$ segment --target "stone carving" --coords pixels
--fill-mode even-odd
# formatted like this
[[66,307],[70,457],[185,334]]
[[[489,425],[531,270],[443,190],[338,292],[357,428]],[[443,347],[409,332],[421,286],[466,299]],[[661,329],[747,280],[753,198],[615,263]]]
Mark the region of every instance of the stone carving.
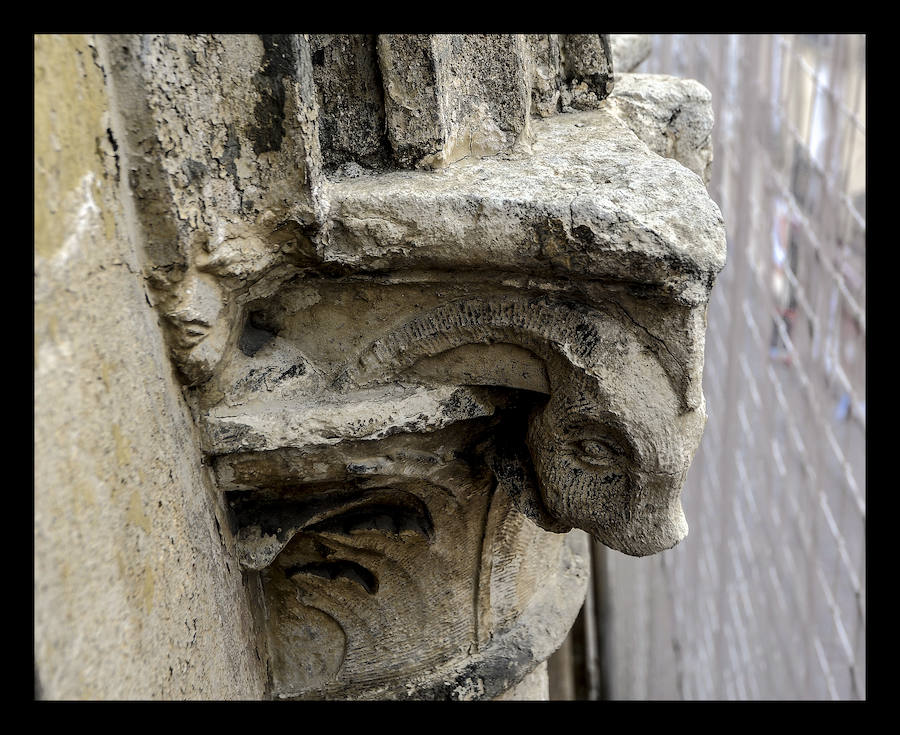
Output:
[[610,39],[610,44],[614,68],[617,74],[625,72],[634,72],[650,54],[652,47],[651,39],[648,35],[638,34],[611,34]]
[[[706,303],[726,249],[721,215],[703,187],[709,163],[709,96],[695,83],[641,75],[613,75],[609,38],[598,35],[406,36],[153,37],[120,39],[117,84],[131,100],[132,186],[149,243],[147,271],[210,463],[232,508],[240,558],[260,610],[258,623],[269,654],[271,693],[281,698],[494,698],[516,686],[561,643],[581,604],[587,579],[580,528],[612,548],[640,556],[670,548],[687,533],[679,492],[706,421],[701,384]],[[177,88],[192,79],[190,102]]]
[[665,75],[635,74],[622,74],[609,100],[610,108],[650,149],[662,156],[675,159],[700,176],[705,184],[709,184],[712,159],[711,133],[713,122],[710,91],[694,80],[682,79]]

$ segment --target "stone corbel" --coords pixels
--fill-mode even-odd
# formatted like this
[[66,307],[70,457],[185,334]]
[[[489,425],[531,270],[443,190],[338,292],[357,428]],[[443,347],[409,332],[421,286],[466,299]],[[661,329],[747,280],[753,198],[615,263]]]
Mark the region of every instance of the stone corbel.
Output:
[[[582,530],[613,549],[640,556],[670,548],[688,533],[679,493],[704,428],[705,406],[701,387],[706,305],[726,251],[722,217],[703,186],[709,161],[708,96],[675,80],[630,75],[614,89],[609,40],[595,36],[315,38],[270,39],[247,51],[262,69],[234,92],[259,106],[274,97],[292,142],[248,156],[253,140],[275,146],[259,122],[211,124],[204,156],[215,150],[219,175],[196,188],[172,185],[176,165],[160,157],[169,178],[138,173],[136,190],[165,189],[208,224],[179,237],[180,276],[158,283],[158,304],[175,329],[169,339],[220,488],[233,510],[239,559],[259,600],[273,696],[284,698],[494,699],[519,684],[559,646],[581,607],[587,578]],[[320,140],[349,140],[313,90],[357,77],[323,77],[336,42],[381,65],[387,136],[355,163],[345,149],[320,150]],[[221,58],[234,39],[176,39],[177,58]],[[494,49],[504,96],[492,96],[474,51]],[[434,75],[431,86],[397,76],[412,45],[419,74]],[[241,201],[251,189],[264,204],[251,211]],[[152,103],[160,78],[144,66]],[[394,165],[373,167],[394,146]],[[285,153],[304,162],[299,180]],[[297,205],[285,194],[291,181],[298,185]],[[565,99],[578,111],[554,114]]]

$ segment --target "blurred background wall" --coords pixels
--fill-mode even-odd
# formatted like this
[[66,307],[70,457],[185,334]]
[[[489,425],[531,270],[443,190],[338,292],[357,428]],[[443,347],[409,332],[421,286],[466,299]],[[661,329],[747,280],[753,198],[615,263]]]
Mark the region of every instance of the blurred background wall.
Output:
[[866,698],[865,401],[866,38],[862,35],[653,35],[653,53],[636,71],[695,78],[711,90],[716,117],[711,197],[721,206],[728,230],[728,263],[718,279],[709,307],[704,384],[709,420],[682,495],[691,533],[677,548],[641,560],[594,546],[592,590],[570,638],[550,663],[552,699],[862,699]]

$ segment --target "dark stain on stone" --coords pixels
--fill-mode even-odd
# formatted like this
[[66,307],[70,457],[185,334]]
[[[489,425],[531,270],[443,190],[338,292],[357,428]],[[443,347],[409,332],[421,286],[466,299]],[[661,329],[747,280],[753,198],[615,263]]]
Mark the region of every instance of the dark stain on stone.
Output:
[[312,533],[331,532],[350,536],[355,532],[368,530],[380,532],[389,536],[398,536],[404,532],[409,532],[417,534],[428,543],[433,543],[435,535],[433,521],[426,506],[422,505],[416,509],[388,503],[372,503],[361,508],[353,509],[309,526],[305,530]]
[[426,504],[411,493],[397,488],[361,488],[357,480],[352,478],[348,482],[288,483],[286,487],[280,489],[273,487],[251,491],[234,491],[229,493],[228,502],[234,514],[239,529],[257,526],[261,534],[273,536],[285,543],[299,533],[309,535],[328,532],[350,535],[355,531],[370,530],[396,536],[404,532],[414,532],[431,544],[435,536],[434,523]]
[[247,355],[252,356],[266,344],[277,336],[279,329],[269,320],[264,312],[257,310],[249,313],[242,333],[238,342],[239,349]]
[[292,377],[301,376],[305,374],[306,370],[305,366],[300,363],[289,368],[278,376],[277,380],[280,381],[288,379]]
[[211,439],[215,442],[227,443],[240,441],[250,433],[249,427],[245,426],[230,426],[222,430],[218,430],[212,433]]
[[380,170],[388,167],[391,155],[386,133],[382,77],[378,60],[375,35],[370,34],[311,34],[309,38],[312,64],[312,72],[319,112],[319,140],[325,168],[332,173],[350,161],[369,169]]
[[260,95],[260,99],[253,110],[257,125],[248,127],[247,132],[256,154],[280,150],[284,134],[284,108],[286,96],[284,78],[296,79],[298,64],[292,38],[289,34],[266,34],[260,36],[264,46],[264,53],[260,71],[254,75],[253,82]]
[[113,149],[115,163],[116,175],[116,179],[118,180],[120,176],[120,170],[118,150],[118,145],[112,132],[110,128],[107,128],[106,133],[107,133],[107,137]]
[[[491,699],[520,682],[534,666],[534,656],[530,651],[510,646],[503,649],[503,654],[490,657],[483,657],[467,665],[457,673],[439,682],[408,692],[406,698],[430,701],[451,701],[470,698],[477,699]],[[477,690],[481,684],[482,691]]]
[[276,336],[273,332],[263,328],[256,321],[251,314],[247,321],[239,339],[238,344],[239,349],[247,356],[254,356],[259,350]]
[[220,163],[235,182],[238,189],[240,188],[235,161],[241,154],[241,146],[240,141],[232,125],[226,125],[226,131],[227,135],[223,153]]
[[192,184],[193,182],[202,180],[208,172],[207,167],[202,163],[188,158],[183,165],[184,172],[188,180],[188,184]]
[[252,369],[236,383],[236,387],[252,391],[259,391],[263,389],[266,383],[266,379],[272,372],[271,368],[255,369]]
[[681,108],[679,105],[673,112],[668,121],[667,125],[670,127],[674,124],[677,118],[681,113]]

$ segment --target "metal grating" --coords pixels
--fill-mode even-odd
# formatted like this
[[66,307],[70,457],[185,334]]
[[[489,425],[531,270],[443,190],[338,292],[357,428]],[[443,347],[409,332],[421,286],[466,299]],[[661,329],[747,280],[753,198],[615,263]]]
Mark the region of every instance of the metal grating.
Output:
[[677,548],[654,557],[634,559],[596,547],[593,605],[600,641],[584,654],[599,672],[576,693],[618,699],[864,699],[866,695],[865,438],[866,434],[865,207],[866,38],[858,35],[692,35],[654,37],[654,51],[639,71],[695,78],[712,90],[716,117],[711,195],[721,206],[728,230],[728,260],[710,301],[704,384],[709,420],[682,497],[691,533]]

